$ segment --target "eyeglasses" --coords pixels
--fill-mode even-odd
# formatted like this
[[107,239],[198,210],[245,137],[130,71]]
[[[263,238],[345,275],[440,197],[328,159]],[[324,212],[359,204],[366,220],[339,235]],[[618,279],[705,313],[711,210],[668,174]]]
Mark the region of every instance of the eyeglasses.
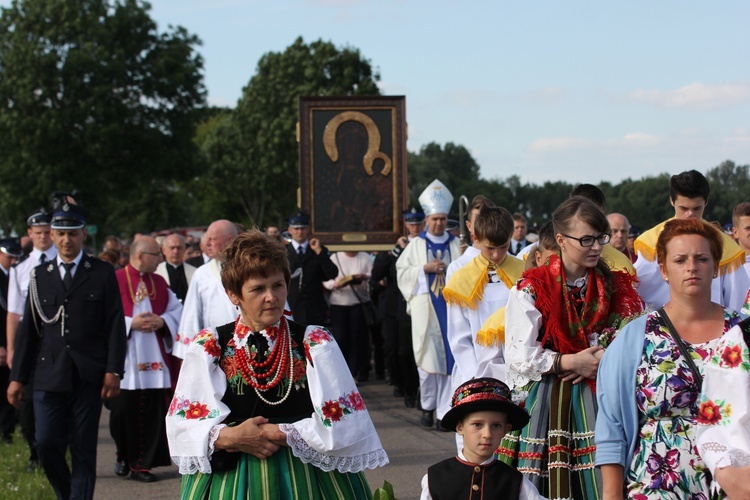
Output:
[[607,233],[603,233],[598,236],[591,236],[589,235],[581,237],[576,237],[561,233],[562,236],[575,240],[577,240],[582,247],[592,247],[595,241],[599,243],[602,246],[606,245],[611,240],[611,235]]
[[146,251],[142,252],[141,253],[154,256],[160,256],[163,254],[159,252],[144,252]]

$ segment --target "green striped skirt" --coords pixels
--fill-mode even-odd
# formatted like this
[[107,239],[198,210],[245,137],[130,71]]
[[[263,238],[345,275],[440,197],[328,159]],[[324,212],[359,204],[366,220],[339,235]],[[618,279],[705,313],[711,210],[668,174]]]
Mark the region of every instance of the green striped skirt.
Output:
[[596,397],[585,381],[574,385],[569,382],[562,382],[556,375],[545,375],[540,382],[531,382],[522,389],[529,391],[525,406],[532,419],[524,429],[507,434],[498,449],[498,459],[518,469],[536,486],[540,494],[551,499],[595,500],[601,497],[601,475],[599,470],[594,468],[595,445],[594,440],[595,420],[597,408]]
[[258,500],[291,500],[372,499],[372,494],[363,472],[357,473],[341,473],[337,471],[326,472],[312,465],[304,463],[292,454],[290,448],[283,447],[271,457],[263,460],[247,454],[241,454],[236,468],[229,471],[210,474],[197,473],[192,475],[183,475],[180,494],[180,499],[235,499]]

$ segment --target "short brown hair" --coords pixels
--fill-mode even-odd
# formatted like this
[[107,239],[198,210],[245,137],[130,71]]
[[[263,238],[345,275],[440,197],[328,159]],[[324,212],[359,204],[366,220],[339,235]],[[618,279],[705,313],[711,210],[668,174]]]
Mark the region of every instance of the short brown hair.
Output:
[[228,245],[224,252],[224,260],[221,271],[221,278],[224,288],[242,298],[242,287],[249,278],[266,278],[278,272],[282,272],[288,287],[291,277],[290,266],[284,245],[277,240],[256,229],[252,229],[241,234]]
[[732,218],[733,226],[738,227],[740,224],[740,218],[744,216],[750,216],[750,202],[742,202],[736,205],[734,209]]
[[674,237],[685,235],[695,234],[704,237],[709,243],[711,255],[717,266],[720,262],[723,248],[723,243],[721,234],[712,224],[703,220],[695,219],[673,219],[668,221],[665,225],[657,241],[656,250],[658,263],[663,265],[666,261],[667,253],[667,245]]
[[484,206],[480,210],[474,222],[474,235],[477,241],[489,241],[491,245],[500,246],[505,245],[512,235],[514,228],[514,223],[511,215],[509,211],[503,207],[491,206]]
[[469,213],[473,210],[480,210],[486,206],[494,206],[494,203],[490,199],[483,195],[479,194],[474,197],[471,202],[468,209]]
[[541,227],[538,233],[538,247],[542,250],[550,251],[555,252],[559,252],[560,250],[555,237],[555,233],[552,221],[548,221]]
[[513,212],[512,219],[517,222],[521,222],[525,224],[527,223],[527,220],[525,216],[518,212],[514,213]]

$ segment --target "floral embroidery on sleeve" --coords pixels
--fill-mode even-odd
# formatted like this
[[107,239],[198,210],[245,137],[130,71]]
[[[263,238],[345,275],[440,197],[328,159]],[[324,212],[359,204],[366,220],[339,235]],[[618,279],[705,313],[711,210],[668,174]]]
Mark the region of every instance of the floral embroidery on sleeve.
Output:
[[331,334],[326,330],[318,327],[317,329],[311,330],[304,340],[304,346],[305,356],[309,362],[313,362],[310,355],[310,349],[320,345],[324,345],[333,341]]
[[320,416],[324,426],[331,427],[333,422],[339,422],[347,416],[357,411],[365,411],[366,407],[360,393],[355,390],[350,393],[338,398],[338,400],[331,400],[327,401],[321,406],[315,408],[316,413]]
[[715,400],[704,399],[700,405],[697,420],[698,424],[709,425],[717,425],[715,424],[727,425],[732,414],[732,405],[724,400],[717,399]]
[[747,362],[748,356],[747,352],[743,352],[744,348],[741,344],[735,343],[728,343],[728,344],[718,349],[717,350],[711,360],[711,363],[723,368],[739,368],[746,372],[750,371],[750,363]]
[[168,415],[181,417],[188,420],[203,420],[207,418],[215,418],[219,416],[219,412],[218,408],[210,408],[205,404],[198,401],[191,402],[189,399],[175,395],[170,405]]
[[209,331],[204,330],[197,335],[194,340],[195,343],[202,346],[204,350],[208,355],[213,357],[214,364],[219,364],[219,360],[221,353],[220,347],[215,336]]

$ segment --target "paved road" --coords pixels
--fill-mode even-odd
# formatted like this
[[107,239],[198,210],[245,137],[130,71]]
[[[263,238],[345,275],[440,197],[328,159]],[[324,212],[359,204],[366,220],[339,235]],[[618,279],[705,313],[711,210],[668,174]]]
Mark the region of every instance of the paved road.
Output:
[[[419,428],[419,414],[418,410],[405,408],[402,399],[392,397],[392,387],[379,381],[360,384],[360,389],[390,460],[389,466],[365,472],[373,490],[387,480],[394,486],[394,492],[399,500],[418,500],[420,492],[420,481],[428,466],[455,453],[455,435]],[[105,408],[100,424],[97,468],[98,472],[95,498],[103,500],[158,499],[175,499],[179,491],[180,477],[175,466],[153,469],[160,481],[148,484],[115,476],[113,470],[115,457],[114,444],[109,434],[108,425],[109,413]]]

